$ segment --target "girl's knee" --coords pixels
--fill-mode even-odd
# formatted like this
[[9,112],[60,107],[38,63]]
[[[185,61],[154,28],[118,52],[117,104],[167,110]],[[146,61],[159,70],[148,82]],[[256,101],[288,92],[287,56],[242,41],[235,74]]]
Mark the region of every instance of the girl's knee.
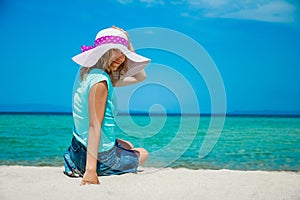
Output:
[[142,148],[136,148],[134,149],[138,154],[139,165],[140,165],[147,161],[149,157],[149,153],[146,149]]
[[133,144],[130,142],[125,140],[117,139],[117,142],[122,145],[125,149],[130,149],[134,148]]

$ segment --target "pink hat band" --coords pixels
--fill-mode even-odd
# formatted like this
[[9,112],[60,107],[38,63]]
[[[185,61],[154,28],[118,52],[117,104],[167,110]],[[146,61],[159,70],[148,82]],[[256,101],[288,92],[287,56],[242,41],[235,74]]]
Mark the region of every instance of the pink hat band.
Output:
[[94,41],[94,45],[86,46],[85,45],[81,46],[81,51],[84,52],[94,48],[103,44],[119,44],[123,45],[128,48],[128,42],[125,38],[118,36],[104,36],[99,38],[98,38]]

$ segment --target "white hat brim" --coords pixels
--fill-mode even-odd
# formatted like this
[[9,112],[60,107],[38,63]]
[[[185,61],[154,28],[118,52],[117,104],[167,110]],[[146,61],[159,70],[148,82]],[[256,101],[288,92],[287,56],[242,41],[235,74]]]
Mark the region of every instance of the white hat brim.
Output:
[[146,67],[146,66],[150,61],[150,59],[143,56],[139,55],[134,52],[130,51],[128,48],[121,44],[103,44],[87,51],[81,53],[73,57],[72,60],[81,66],[86,67],[90,67],[94,66],[103,55],[110,49],[115,48],[120,49],[127,58],[128,59],[127,64],[128,70],[124,76],[122,77],[125,77],[132,76],[136,74]]

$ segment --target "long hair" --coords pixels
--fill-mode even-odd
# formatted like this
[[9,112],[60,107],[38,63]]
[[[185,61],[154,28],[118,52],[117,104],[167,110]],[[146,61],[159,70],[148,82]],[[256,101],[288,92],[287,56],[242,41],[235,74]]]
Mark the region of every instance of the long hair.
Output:
[[85,80],[85,78],[92,69],[97,68],[104,70],[109,75],[111,80],[113,84],[114,85],[120,78],[123,75],[128,71],[127,62],[127,57],[125,57],[125,61],[120,65],[116,71],[111,70],[110,67],[109,67],[112,61],[112,49],[110,49],[104,54],[103,55],[94,66],[90,67],[86,67],[82,66],[80,70],[80,75],[81,81]]

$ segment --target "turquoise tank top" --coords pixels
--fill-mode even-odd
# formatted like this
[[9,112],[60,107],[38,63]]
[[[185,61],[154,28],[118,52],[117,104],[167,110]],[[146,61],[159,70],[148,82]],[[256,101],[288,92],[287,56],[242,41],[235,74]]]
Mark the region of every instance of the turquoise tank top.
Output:
[[89,92],[92,86],[102,81],[106,81],[108,88],[108,94],[106,103],[106,107],[102,124],[100,139],[100,143],[98,151],[101,152],[109,150],[114,146],[116,137],[115,136],[115,111],[115,100],[113,92],[114,88],[110,79],[109,75],[104,71],[100,69],[92,69],[86,77],[85,80],[81,80],[80,76],[80,72],[77,73],[76,79],[74,84],[73,93],[73,113],[74,127],[73,134],[77,140],[87,147],[88,140],[89,122],[88,102],[88,98]]

